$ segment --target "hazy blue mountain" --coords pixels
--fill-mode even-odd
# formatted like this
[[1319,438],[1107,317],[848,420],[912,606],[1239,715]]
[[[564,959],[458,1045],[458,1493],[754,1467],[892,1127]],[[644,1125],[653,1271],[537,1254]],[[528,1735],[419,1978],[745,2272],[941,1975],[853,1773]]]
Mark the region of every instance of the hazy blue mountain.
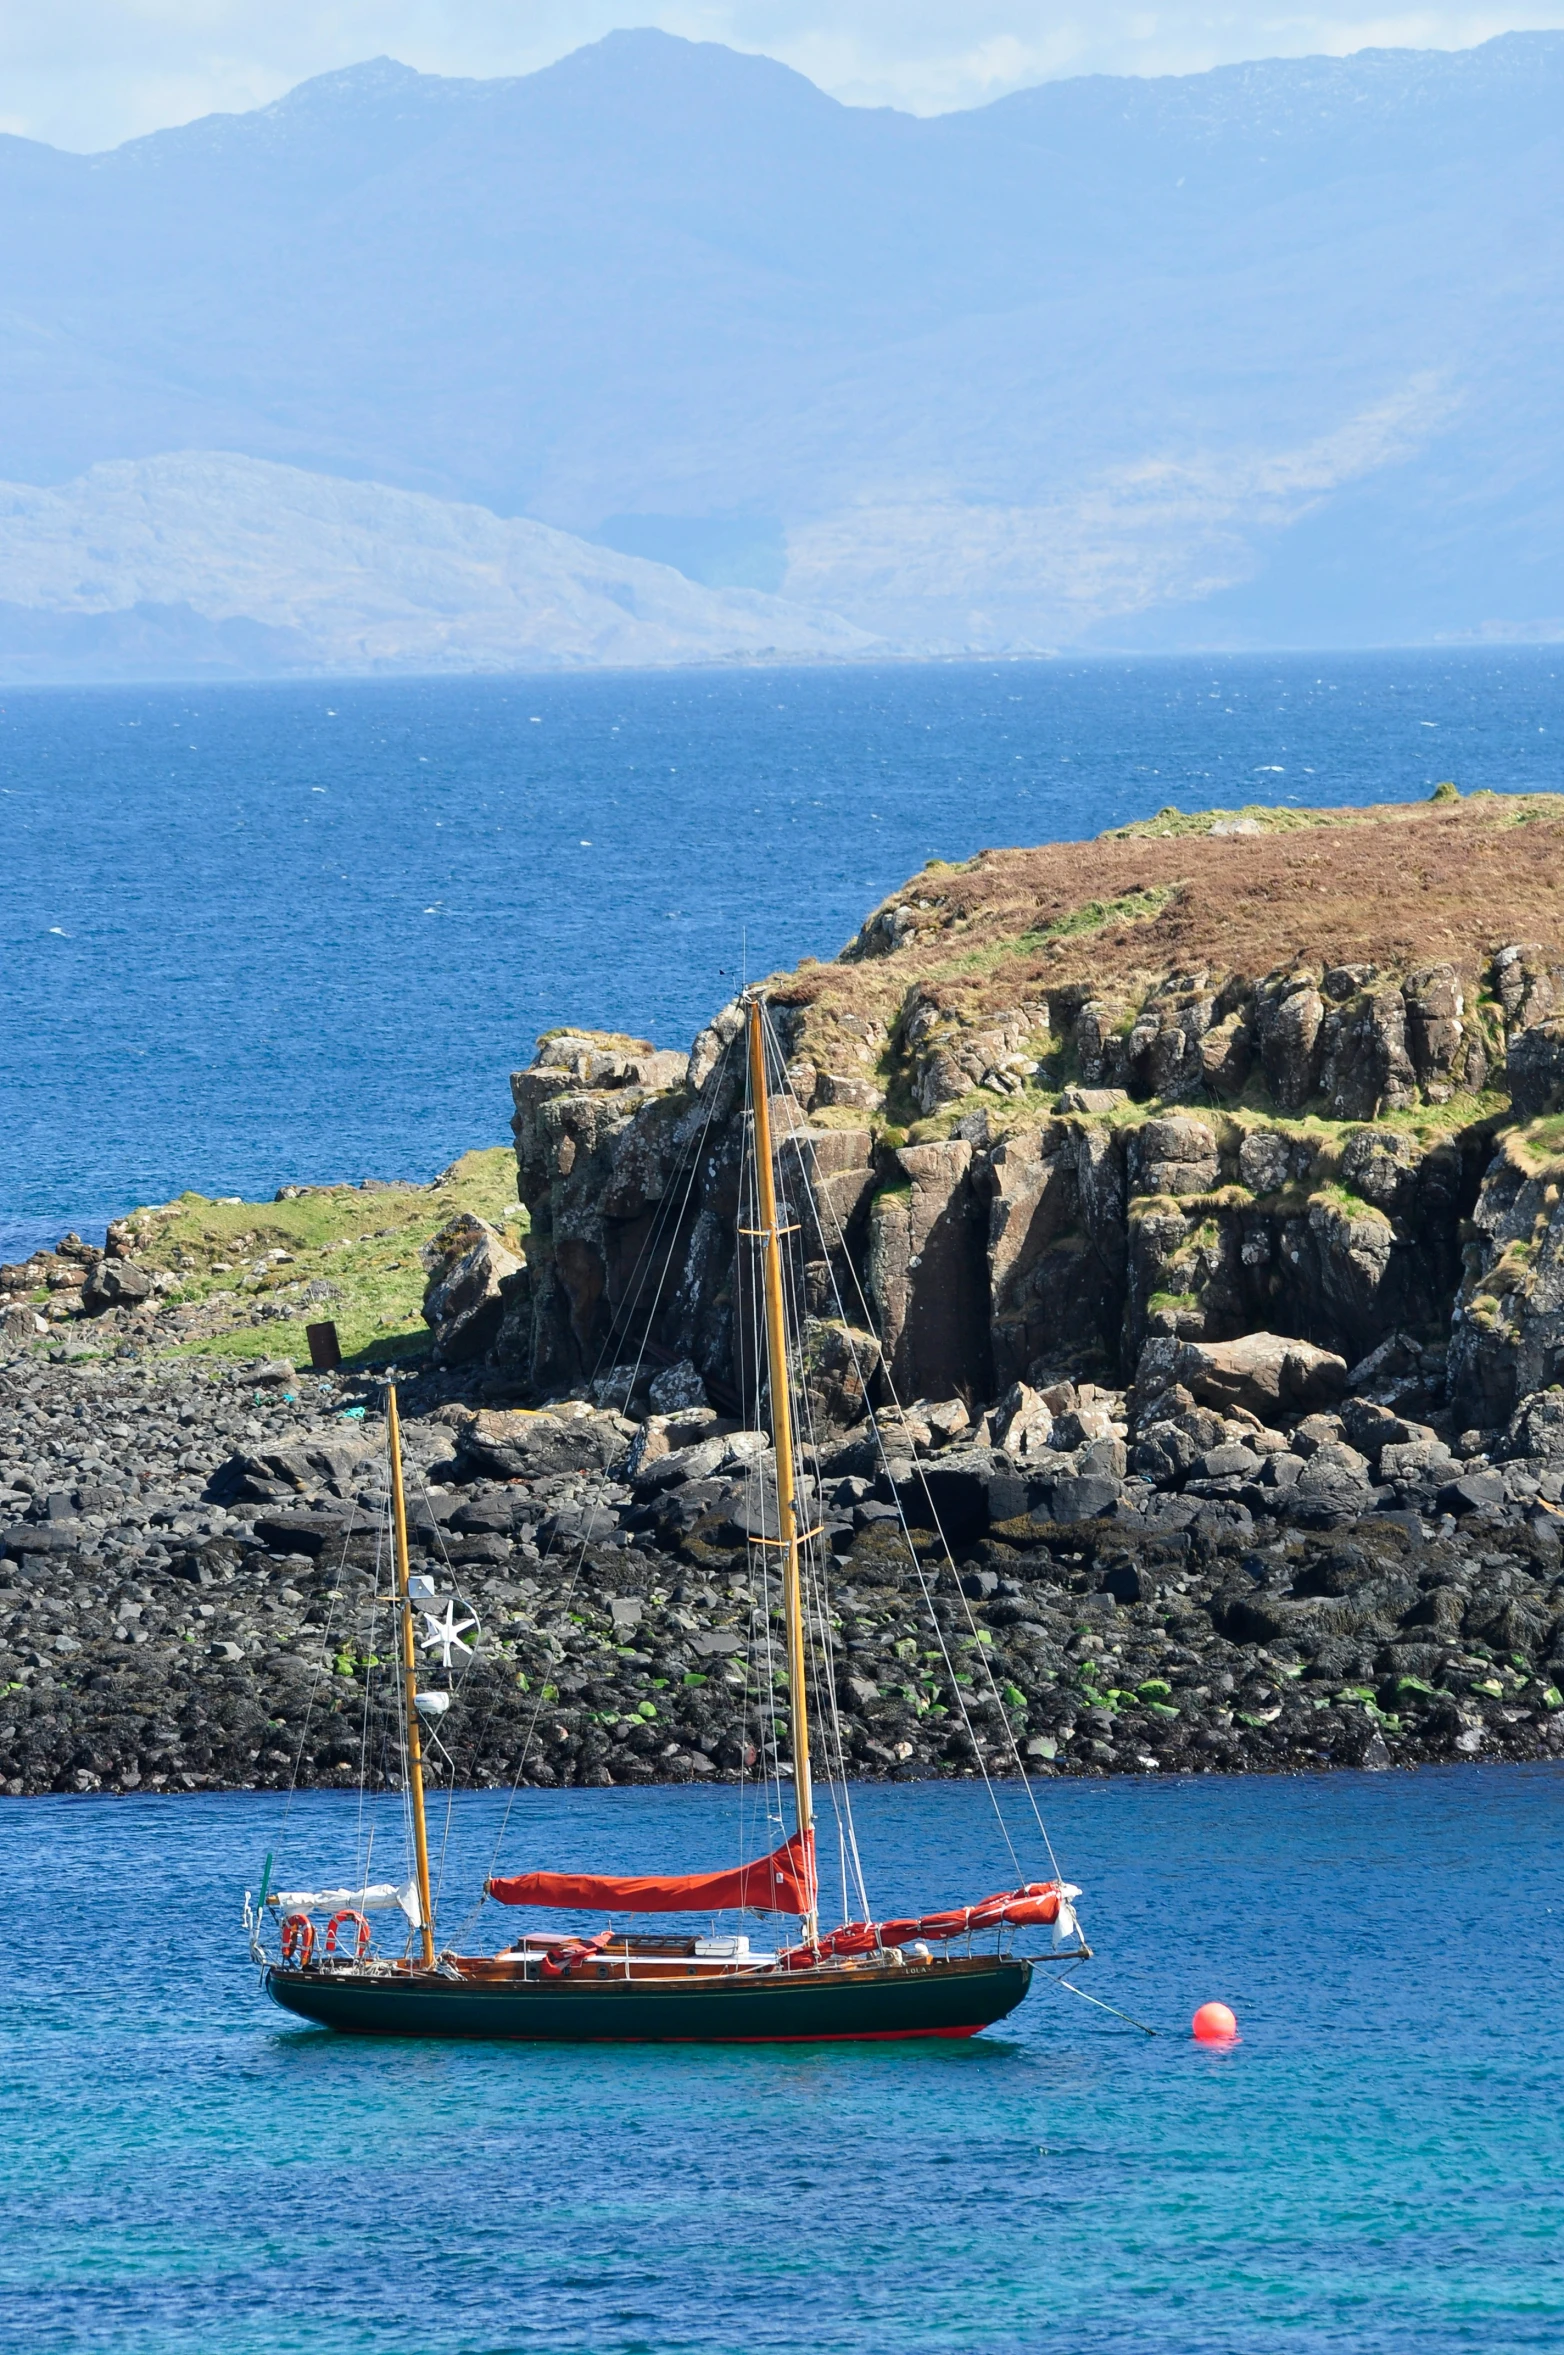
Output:
[[612,552],[524,518],[503,519],[475,506],[221,453],[190,452],[151,460],[105,462],[58,489],[0,483],[0,677],[20,680],[298,672],[428,672],[855,656],[873,643],[849,624],[746,589],[700,587],[670,567]]
[[255,115],[212,118],[90,159],[0,140],[0,474],[56,484],[100,461],[214,448],[475,503],[670,562],[706,586],[772,590],[907,645],[1371,642],[1451,633],[1564,634],[1564,286],[1564,35],[1511,35],[1464,54],[1389,52],[1238,67],[1183,79],[1066,81],[933,121],[840,106],[779,64],[647,32],[618,34],[528,78],[478,83],[425,78],[386,60],[312,82]]

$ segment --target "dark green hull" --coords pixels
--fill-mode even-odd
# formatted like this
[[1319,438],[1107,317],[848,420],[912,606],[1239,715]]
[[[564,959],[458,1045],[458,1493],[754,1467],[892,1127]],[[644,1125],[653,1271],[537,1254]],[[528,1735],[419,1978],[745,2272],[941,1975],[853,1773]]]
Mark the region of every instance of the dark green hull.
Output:
[[351,1973],[267,1969],[264,1986],[279,2006],[301,2017],[344,2032],[409,2037],[508,2039],[557,2042],[799,2042],[969,2036],[1008,2014],[1027,1994],[1033,1966],[1026,1959],[973,1956],[912,1967],[712,1978],[700,1984],[610,1981],[484,1983],[431,1976],[370,1977]]

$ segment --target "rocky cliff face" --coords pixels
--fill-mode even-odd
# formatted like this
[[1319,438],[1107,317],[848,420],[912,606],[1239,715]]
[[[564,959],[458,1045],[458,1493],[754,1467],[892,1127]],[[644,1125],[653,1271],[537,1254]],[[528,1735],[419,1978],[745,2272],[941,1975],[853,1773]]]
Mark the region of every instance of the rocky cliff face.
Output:
[[[1426,1404],[1495,1427],[1564,1360],[1564,1227],[1557,1217],[1564,1142],[1564,800],[1481,796],[1466,804],[1154,822],[1085,844],[982,856],[962,869],[934,867],[869,919],[839,960],[775,979],[769,996],[788,1075],[774,1108],[798,1285],[814,1320],[872,1331],[899,1398],[963,1398],[974,1413],[1016,1381],[1128,1383],[1149,1340],[1218,1341],[1260,1330],[1308,1341],[1354,1364],[1397,1333],[1450,1370]],[[533,1218],[526,1273],[508,1280],[495,1362],[537,1397],[581,1388],[623,1360],[692,1360],[718,1403],[736,1398],[747,1337],[734,1239],[744,1089],[738,1011],[727,1007],[683,1057],[622,1038],[552,1033],[513,1083],[519,1187]]]

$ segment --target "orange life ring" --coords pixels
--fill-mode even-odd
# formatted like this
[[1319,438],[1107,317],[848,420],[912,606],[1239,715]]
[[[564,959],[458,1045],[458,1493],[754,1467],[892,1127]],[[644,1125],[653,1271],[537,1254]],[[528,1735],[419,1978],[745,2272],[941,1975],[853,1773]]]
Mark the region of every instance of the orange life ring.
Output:
[[308,1965],[314,1950],[315,1936],[313,1925],[305,1913],[293,1912],[283,1918],[281,1925],[281,1953],[283,1962],[291,1964],[297,1959],[297,1967],[302,1968]]
[[354,1960],[361,1960],[370,1946],[372,1934],[367,1916],[356,1909],[346,1908],[333,1915],[326,1926],[324,1950],[327,1956],[336,1954],[339,1927],[348,1923],[357,1924]]

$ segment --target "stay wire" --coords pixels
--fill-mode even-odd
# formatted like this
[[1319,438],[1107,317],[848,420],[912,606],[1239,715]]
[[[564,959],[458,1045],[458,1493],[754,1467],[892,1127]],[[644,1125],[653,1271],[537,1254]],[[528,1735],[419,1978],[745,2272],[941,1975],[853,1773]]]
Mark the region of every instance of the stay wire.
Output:
[[[674,1234],[682,1227],[709,1138],[733,1041],[730,1035],[701,1092],[707,1096],[705,1115],[691,1155],[687,1178],[673,1226]],[[486,1880],[492,1878],[519,1791],[544,1704],[541,1690],[523,1741],[523,1745],[493,1846]],[[646,1320],[635,1369],[638,1379],[648,1340],[669,1276],[672,1251],[663,1254],[654,1297]],[[665,1194],[642,1260],[642,1274],[629,1313],[633,1315],[638,1308],[647,1276],[656,1259],[654,1245],[673,1194]],[[582,1536],[561,1608],[568,1612],[584,1564],[589,1538]],[[614,1331],[612,1321],[597,1363],[600,1369]],[[553,1544],[552,1538],[539,1563],[547,1560]]]
[[[750,1546],[752,1591],[758,1586],[761,1670],[757,1680],[757,1698],[761,1701],[762,1745],[760,1754],[769,1815],[778,1832],[784,1828],[780,1747],[776,1739],[776,1665],[772,1631],[771,1547],[764,1542],[769,1535],[780,1540],[780,1514],[773,1533],[768,1518],[768,1489],[762,1464],[753,1460],[746,1473],[746,1519],[761,1542]],[[744,1325],[754,1344],[754,1393],[757,1431],[763,1382],[761,1341],[766,1326],[759,1255],[752,1250],[742,1258],[741,1304],[747,1297],[749,1313]],[[760,1220],[758,1173],[753,1153],[741,1159],[740,1225],[758,1229]],[[752,1138],[755,1112],[748,1061],[746,1056],[743,1117]],[[774,1475],[769,1490],[769,1504],[777,1505]],[[765,1749],[768,1728],[772,1755],[768,1765]]]
[[[807,1580],[820,1643],[810,1645],[809,1657],[827,1770],[827,1789],[837,1821],[839,1843],[843,1851],[844,1919],[848,1908],[846,1855],[851,1854],[852,1871],[865,1919],[871,1912],[854,1821],[847,1769],[847,1748],[838,1706],[834,1672],[835,1645],[828,1549],[822,1534],[808,1538],[801,1548],[801,1588]],[[809,1518],[818,1526],[822,1499],[818,1469],[820,1450],[812,1397],[802,1379],[793,1382],[790,1403],[796,1407],[795,1424],[805,1442],[800,1454],[808,1459]],[[783,1281],[791,1316],[789,1331],[802,1335],[807,1304],[802,1296],[799,1254],[791,1251],[783,1255]],[[801,1201],[795,1207],[801,1224],[805,1206]],[[800,1156],[799,1183],[806,1183]],[[790,1352],[789,1379],[793,1373]]]
[[[946,1637],[933,1608],[933,1598],[920,1560],[911,1545],[911,1534],[898,1487],[889,1478],[889,1458],[877,1420],[871,1418],[876,1448],[896,1505],[896,1511],[946,1670],[948,1686],[955,1699],[1011,1861],[1019,1879],[1023,1871],[958,1682]],[[997,1685],[970,1606],[959,1578],[949,1542],[932,1502],[925,1477],[920,1474],[934,1528],[973,1640],[973,1650],[982,1661],[992,1701],[997,1710],[1016,1769],[1055,1879],[1062,1880],[1062,1873]],[[837,1277],[836,1255],[849,1272],[866,1326],[872,1328],[874,1321],[846,1245],[842,1227],[828,1196],[825,1202],[835,1229],[837,1255],[827,1252],[826,1263],[834,1299],[844,1328],[853,1368],[867,1396],[867,1385]],[[903,1413],[888,1363],[883,1358],[881,1368],[895,1411]],[[804,1117],[783,1065],[783,1083],[802,1123]]]
[[[275,1839],[279,1850],[288,1826],[306,1751],[320,1680],[318,1676],[312,1684],[306,1704],[304,1723],[298,1739],[283,1809]],[[331,1637],[338,1604],[343,1597],[342,1579],[346,1566],[347,1550],[355,1530],[359,1502],[355,1494],[343,1538],[342,1551],[338,1561],[336,1584],[328,1592],[326,1619],[321,1635],[321,1647],[329,1660],[331,1656]]]
[[[800,1544],[800,1604],[812,1638],[807,1647],[805,1704],[813,1688],[826,1794],[835,1819],[842,1858],[844,1915],[850,1908],[847,1886],[847,1856],[865,1915],[869,1906],[847,1775],[847,1754],[831,1669],[834,1647],[828,1568],[823,1540],[807,1533]],[[795,1379],[796,1349],[784,1349],[789,1407],[800,1442],[799,1461],[806,1473],[804,1491],[813,1506],[819,1503],[818,1440],[808,1388]],[[784,1249],[779,1235],[778,1248],[789,1333],[801,1334],[806,1304],[801,1295],[798,1253]],[[762,1064],[769,1095],[772,1063],[782,1063],[779,1043],[762,1005]],[[797,1186],[784,1181],[778,1193],[779,1221],[790,1226],[803,1207],[790,1199]],[[783,1100],[788,1104],[788,1136],[805,1128],[782,1067]],[[775,1439],[777,1402],[772,1401],[772,1426]],[[751,1266],[758,1271],[758,1253],[751,1253]]]

